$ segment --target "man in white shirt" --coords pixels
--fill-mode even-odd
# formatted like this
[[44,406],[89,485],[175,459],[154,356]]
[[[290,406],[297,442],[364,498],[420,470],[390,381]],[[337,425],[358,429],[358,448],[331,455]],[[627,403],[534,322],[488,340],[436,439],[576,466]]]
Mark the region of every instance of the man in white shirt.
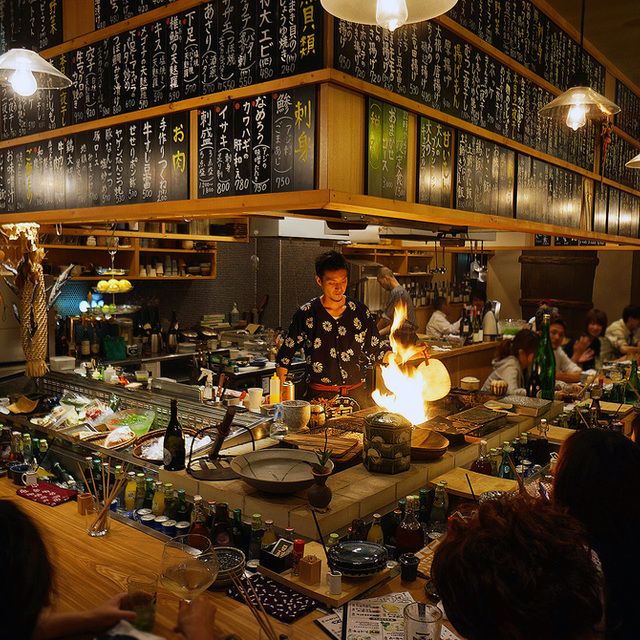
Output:
[[565,339],[566,327],[564,320],[559,316],[555,316],[551,320],[549,332],[552,346],[554,350],[554,354],[556,363],[556,381],[568,383],[575,383],[580,381],[582,372],[581,366],[571,360],[563,349],[562,345]]
[[630,305],[624,308],[621,319],[615,321],[607,327],[605,334],[605,347],[606,353],[600,356],[604,359],[614,359],[623,355],[637,353],[640,340],[640,307],[634,305]]
[[426,328],[426,334],[431,337],[442,338],[451,334],[458,334],[460,326],[460,319],[453,323],[450,323],[448,317],[451,312],[451,308],[449,302],[444,296],[433,301],[435,309],[428,322]]

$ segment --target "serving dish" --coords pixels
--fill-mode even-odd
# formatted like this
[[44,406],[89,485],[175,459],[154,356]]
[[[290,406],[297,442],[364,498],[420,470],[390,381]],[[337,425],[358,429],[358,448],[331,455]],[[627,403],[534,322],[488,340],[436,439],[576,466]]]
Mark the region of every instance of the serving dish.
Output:
[[219,571],[213,586],[215,588],[221,588],[229,586],[233,581],[233,577],[240,578],[244,573],[246,561],[245,554],[239,549],[232,547],[214,547],[219,563]]
[[[279,449],[252,452],[235,458],[231,463],[231,469],[248,484],[266,493],[279,494],[291,494],[310,487],[314,480],[311,470],[313,465],[317,464],[317,459],[315,453],[308,451]],[[333,462],[327,461],[326,465],[333,471]]]
[[82,440],[86,442],[90,442],[96,445],[107,449],[114,450],[124,449],[132,444],[136,441],[136,436],[132,431],[131,437],[113,446],[105,446],[105,441],[110,434],[106,433],[101,433],[82,438]]
[[379,544],[361,541],[344,541],[331,548],[328,553],[329,562],[333,570],[341,571],[343,576],[351,578],[367,577],[375,574],[385,569],[388,555],[384,546]]
[[[138,440],[132,452],[133,456],[146,461],[159,464],[163,464],[163,445],[165,429],[157,429],[138,438]],[[205,436],[196,440],[193,447],[193,455],[200,454],[213,444],[210,436]],[[187,460],[190,453],[192,440],[196,432],[194,429],[186,427],[182,429],[185,437],[185,449]]]

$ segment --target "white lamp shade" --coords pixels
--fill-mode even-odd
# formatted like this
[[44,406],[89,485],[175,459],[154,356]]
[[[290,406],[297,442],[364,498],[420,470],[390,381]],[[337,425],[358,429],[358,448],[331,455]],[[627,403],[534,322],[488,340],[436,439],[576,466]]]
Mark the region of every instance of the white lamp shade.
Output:
[[546,117],[559,119],[567,116],[569,110],[576,107],[581,108],[584,113],[584,117],[588,120],[603,120],[621,111],[620,107],[610,100],[592,89],[588,87],[578,86],[569,89],[540,109],[539,114]]
[[640,154],[638,154],[626,163],[625,166],[628,168],[636,169],[640,169]]
[[0,56],[0,83],[4,84],[8,84],[11,78],[16,71],[27,70],[31,72],[37,83],[38,89],[62,89],[71,86],[72,82],[69,78],[59,71],[43,58],[36,53],[27,49],[15,48],[8,51]]
[[[338,18],[355,23],[377,25],[376,13],[378,0],[321,0],[321,4],[326,11]],[[408,16],[405,22],[409,24],[428,20],[443,14],[450,10],[459,0],[406,0]]]

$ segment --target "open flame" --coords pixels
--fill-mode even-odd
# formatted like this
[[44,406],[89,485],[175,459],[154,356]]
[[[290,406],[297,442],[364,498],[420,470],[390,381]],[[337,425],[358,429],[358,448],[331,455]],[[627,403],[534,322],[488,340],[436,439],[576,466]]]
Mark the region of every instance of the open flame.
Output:
[[[377,405],[389,411],[400,414],[416,425],[427,421],[428,402],[437,400],[447,395],[451,387],[451,381],[448,371],[441,361],[427,358],[424,347],[413,344],[407,345],[400,341],[398,331],[406,319],[407,309],[403,300],[396,305],[390,333],[390,342],[392,349],[392,354],[387,364],[381,366],[381,373],[384,384],[390,393],[384,393],[377,389],[372,394],[372,398]],[[421,359],[418,365],[416,358]]]

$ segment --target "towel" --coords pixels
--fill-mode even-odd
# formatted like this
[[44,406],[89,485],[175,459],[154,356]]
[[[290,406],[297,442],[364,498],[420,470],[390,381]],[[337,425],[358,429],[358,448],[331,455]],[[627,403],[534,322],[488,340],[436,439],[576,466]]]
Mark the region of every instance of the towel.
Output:
[[78,492],[74,490],[62,488],[47,482],[40,482],[35,486],[26,486],[17,490],[17,495],[39,503],[45,504],[49,506],[57,506],[75,498]]

